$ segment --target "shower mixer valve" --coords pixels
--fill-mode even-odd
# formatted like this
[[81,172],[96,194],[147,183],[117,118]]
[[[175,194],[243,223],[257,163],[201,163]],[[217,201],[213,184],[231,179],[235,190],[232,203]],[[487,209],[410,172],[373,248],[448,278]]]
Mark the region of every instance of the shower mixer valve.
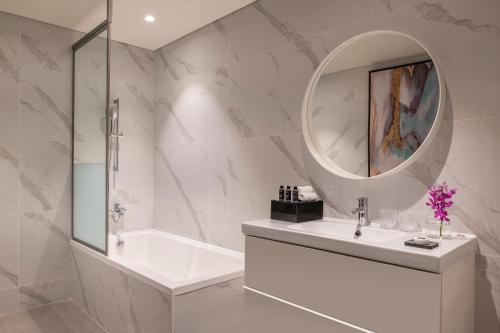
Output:
[[115,203],[112,210],[110,210],[111,215],[112,213],[112,218],[115,223],[117,223],[120,219],[126,212],[127,211],[125,207],[121,206],[121,204],[119,203]]

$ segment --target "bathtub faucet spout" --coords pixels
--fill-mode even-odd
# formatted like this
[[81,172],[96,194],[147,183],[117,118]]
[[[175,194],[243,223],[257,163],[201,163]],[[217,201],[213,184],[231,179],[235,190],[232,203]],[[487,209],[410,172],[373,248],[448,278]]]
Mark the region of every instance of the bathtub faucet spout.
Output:
[[119,248],[125,245],[125,241],[124,241],[119,233],[116,233],[116,246]]

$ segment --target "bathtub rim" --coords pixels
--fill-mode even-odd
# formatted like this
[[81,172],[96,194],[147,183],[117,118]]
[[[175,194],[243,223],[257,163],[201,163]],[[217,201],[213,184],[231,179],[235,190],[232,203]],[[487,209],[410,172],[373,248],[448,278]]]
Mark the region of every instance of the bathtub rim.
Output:
[[[210,277],[206,279],[192,282],[184,284],[171,281],[176,285],[168,286],[129,267],[122,263],[115,261],[111,256],[116,255],[115,250],[111,251],[111,247],[115,244],[110,242],[110,249],[108,257],[78,242],[71,240],[70,245],[74,248],[100,261],[105,264],[111,265],[112,267],[172,296],[183,294],[233,280],[239,278],[244,277],[244,254],[240,252],[180,236],[159,230],[155,229],[146,229],[142,230],[119,233],[124,237],[144,234],[153,233],[188,244],[228,255],[235,256],[242,259],[242,269],[229,273]],[[113,234],[109,237],[116,237]]]

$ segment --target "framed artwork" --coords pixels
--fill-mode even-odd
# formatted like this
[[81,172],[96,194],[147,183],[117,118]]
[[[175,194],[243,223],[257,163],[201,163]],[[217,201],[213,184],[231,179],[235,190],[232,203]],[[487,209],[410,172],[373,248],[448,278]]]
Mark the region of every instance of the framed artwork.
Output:
[[439,103],[439,82],[437,73],[433,62],[430,60],[369,71],[369,97],[368,165],[370,177],[378,175],[395,168],[415,153],[422,144],[433,126],[437,114]]

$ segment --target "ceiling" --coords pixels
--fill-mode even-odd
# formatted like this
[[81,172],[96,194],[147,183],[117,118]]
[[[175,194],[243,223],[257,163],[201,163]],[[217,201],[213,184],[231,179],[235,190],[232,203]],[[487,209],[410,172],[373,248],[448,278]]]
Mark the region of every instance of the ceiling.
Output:
[[[113,12],[112,39],[151,50],[155,50],[216,20],[255,1],[256,0],[114,0],[113,7]],[[106,18],[106,0],[100,0],[0,0],[0,11],[2,11],[83,32],[88,32]],[[144,20],[145,15],[152,15],[156,18],[155,22],[149,23]]]
[[369,35],[352,42],[340,51],[325,68],[322,75],[324,75],[356,68],[381,64],[387,64],[394,60],[403,59],[420,56],[426,59],[430,58],[425,49],[412,39],[398,34],[387,34],[381,33],[379,34]]

